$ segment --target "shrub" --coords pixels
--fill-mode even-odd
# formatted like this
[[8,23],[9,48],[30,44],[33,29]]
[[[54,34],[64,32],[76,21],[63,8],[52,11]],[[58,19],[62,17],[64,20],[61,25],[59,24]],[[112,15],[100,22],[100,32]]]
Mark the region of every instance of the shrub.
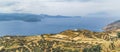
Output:
[[118,38],[120,38],[120,32],[117,34]]
[[101,52],[101,46],[99,45],[95,45],[95,46],[90,47],[92,48],[84,48],[83,52]]

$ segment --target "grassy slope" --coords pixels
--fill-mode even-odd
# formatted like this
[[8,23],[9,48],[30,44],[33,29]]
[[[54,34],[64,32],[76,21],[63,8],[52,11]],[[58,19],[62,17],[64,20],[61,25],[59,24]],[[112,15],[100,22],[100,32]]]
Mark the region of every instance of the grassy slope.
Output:
[[76,31],[72,30],[68,30],[57,34],[47,34],[35,36],[9,36],[1,37],[0,40],[0,51],[3,52],[13,52],[11,51],[16,52],[117,52],[117,51],[119,52],[120,50],[120,39],[115,36],[116,34],[116,32],[93,32],[86,30],[80,30]]

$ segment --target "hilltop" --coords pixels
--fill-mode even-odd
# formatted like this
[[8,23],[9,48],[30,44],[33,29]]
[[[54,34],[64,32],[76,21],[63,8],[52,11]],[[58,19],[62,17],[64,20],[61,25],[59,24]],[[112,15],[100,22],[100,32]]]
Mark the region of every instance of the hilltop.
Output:
[[[46,34],[34,36],[5,36],[0,38],[0,51],[3,52],[13,52],[11,51],[16,52],[26,52],[24,51],[29,52],[117,52],[117,51],[119,52],[120,50],[120,39],[118,37],[116,31],[115,33],[111,32],[113,33],[109,32],[94,32],[87,30],[68,30],[55,34]],[[114,36],[111,35],[115,34],[114,35]]]

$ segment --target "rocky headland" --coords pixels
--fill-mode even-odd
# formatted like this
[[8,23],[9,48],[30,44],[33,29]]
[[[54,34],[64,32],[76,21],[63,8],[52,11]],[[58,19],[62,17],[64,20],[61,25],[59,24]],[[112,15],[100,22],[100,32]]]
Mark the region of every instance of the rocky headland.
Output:
[[105,31],[120,31],[120,20],[116,21],[107,25],[107,26],[103,28]]

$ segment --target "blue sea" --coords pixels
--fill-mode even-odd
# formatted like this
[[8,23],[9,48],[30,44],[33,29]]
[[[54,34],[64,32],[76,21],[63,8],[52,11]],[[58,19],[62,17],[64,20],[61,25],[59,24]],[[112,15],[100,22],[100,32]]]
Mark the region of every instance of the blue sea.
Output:
[[34,35],[47,34],[52,33],[50,34],[56,33],[60,33],[58,32],[64,31],[70,29],[86,29],[94,31],[103,31],[102,28],[108,24],[114,21],[118,20],[119,19],[111,18],[103,18],[97,17],[99,18],[95,17],[83,17],[77,18],[79,17],[74,18],[70,17],[72,18],[45,18],[40,20],[42,21],[34,22],[27,22],[14,20],[10,21],[0,21],[0,36],[10,35],[13,36],[15,35],[22,36]]

